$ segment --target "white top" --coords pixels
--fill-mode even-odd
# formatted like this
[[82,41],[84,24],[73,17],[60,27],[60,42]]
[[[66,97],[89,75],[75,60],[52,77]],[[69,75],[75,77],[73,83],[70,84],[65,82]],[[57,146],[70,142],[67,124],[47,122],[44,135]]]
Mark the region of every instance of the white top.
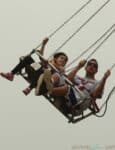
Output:
[[75,76],[74,78],[74,82],[83,93],[87,96],[89,96],[89,94],[91,94],[96,88],[100,82],[100,81],[95,80],[84,77],[83,79],[83,77]]

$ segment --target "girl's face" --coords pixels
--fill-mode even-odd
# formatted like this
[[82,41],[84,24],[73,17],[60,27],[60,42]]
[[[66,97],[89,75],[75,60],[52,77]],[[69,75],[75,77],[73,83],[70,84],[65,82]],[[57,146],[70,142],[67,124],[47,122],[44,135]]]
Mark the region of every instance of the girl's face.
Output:
[[56,65],[64,67],[66,65],[67,61],[65,56],[63,55],[58,56],[60,57],[54,58],[55,64],[56,62]]

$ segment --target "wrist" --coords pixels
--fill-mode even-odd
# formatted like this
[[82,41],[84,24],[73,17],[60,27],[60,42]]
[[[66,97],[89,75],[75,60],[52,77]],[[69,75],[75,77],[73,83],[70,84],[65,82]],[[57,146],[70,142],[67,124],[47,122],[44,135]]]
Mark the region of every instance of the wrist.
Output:
[[102,80],[105,81],[106,81],[107,77],[105,75]]
[[79,70],[83,67],[79,65],[75,67],[77,68],[75,69]]

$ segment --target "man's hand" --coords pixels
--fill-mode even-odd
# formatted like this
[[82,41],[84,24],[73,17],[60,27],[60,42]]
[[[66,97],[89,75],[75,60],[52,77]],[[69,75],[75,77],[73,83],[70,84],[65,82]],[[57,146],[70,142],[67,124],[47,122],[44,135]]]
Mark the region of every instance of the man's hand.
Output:
[[111,72],[110,70],[107,70],[104,75],[104,79],[106,79],[110,76]]
[[47,36],[43,41],[42,44],[45,45],[46,45],[49,39]]
[[83,67],[86,63],[87,62],[84,58],[84,60],[81,60],[78,65],[79,69]]

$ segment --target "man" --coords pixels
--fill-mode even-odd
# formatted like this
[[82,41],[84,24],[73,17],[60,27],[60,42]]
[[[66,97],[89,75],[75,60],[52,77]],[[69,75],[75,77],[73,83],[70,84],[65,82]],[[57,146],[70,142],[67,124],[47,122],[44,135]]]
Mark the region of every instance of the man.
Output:
[[102,96],[105,84],[106,81],[110,74],[110,70],[107,70],[106,72],[100,81],[97,81],[95,78],[95,76],[98,71],[98,64],[96,59],[92,59],[88,61],[85,67],[85,72],[86,70],[85,76],[86,77],[82,78],[76,75],[74,78],[74,82],[78,87],[80,90],[84,92],[87,97],[89,95],[95,98],[101,98]]

